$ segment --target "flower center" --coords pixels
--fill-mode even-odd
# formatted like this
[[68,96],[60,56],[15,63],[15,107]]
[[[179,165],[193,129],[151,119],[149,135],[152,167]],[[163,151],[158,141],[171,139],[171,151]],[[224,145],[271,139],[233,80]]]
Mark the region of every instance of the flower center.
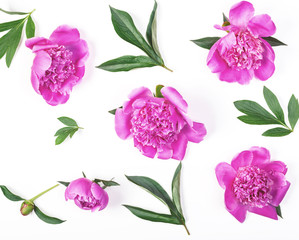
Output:
[[269,178],[267,172],[257,167],[253,166],[248,166],[246,167],[240,167],[238,170],[237,175],[233,183],[233,188],[235,195],[239,202],[245,205],[248,205],[252,207],[257,207],[261,208],[268,205],[272,197],[270,194],[271,186],[273,185],[273,181]]
[[54,48],[53,48],[46,50],[52,59],[52,62],[50,67],[45,71],[45,75],[40,79],[40,82],[41,86],[45,86],[51,90],[53,92],[55,92],[64,93],[63,89],[61,89],[65,80],[75,73],[75,67],[71,59],[72,55],[72,52],[67,49],[63,46],[61,44],[61,46]]
[[167,101],[163,101],[161,104],[148,100],[145,105],[145,106],[140,109],[137,109],[133,112],[131,120],[132,127],[131,131],[135,140],[136,141],[144,146],[151,146],[159,150],[163,145],[169,145],[177,139],[177,132],[178,134],[177,126],[174,126],[174,122],[171,119],[170,105]]
[[92,196],[90,197],[85,196],[81,196],[77,195],[75,199],[81,206],[84,209],[91,209],[100,204],[100,202]]
[[227,63],[230,67],[237,70],[250,69],[257,69],[261,66],[261,62],[263,58],[262,54],[264,51],[261,40],[255,37],[248,31],[241,32],[235,33],[236,39],[236,44],[234,45],[223,54],[223,57]]

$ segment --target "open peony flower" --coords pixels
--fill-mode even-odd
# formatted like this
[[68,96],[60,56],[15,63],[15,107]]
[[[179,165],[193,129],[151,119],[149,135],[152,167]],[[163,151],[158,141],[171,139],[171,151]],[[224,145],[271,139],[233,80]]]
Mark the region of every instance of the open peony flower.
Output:
[[93,212],[98,210],[99,211],[104,209],[107,205],[109,200],[107,192],[103,189],[96,183],[91,181],[91,180],[84,178],[79,178],[79,179],[72,181],[68,186],[65,191],[65,199],[68,200],[74,200],[75,204],[80,208],[86,210],[90,210]]
[[252,147],[250,150],[241,152],[232,160],[231,165],[224,162],[217,165],[216,170],[217,179],[221,187],[225,189],[225,202],[226,208],[239,222],[244,222],[247,211],[254,213],[277,220],[278,218],[276,208],[280,204],[289,188],[290,184],[285,177],[287,170],[286,166],[283,162],[277,161],[270,161],[270,154],[267,149],[259,147]]
[[178,92],[173,87],[164,87],[160,90],[163,97],[154,97],[151,91],[148,88],[142,87],[132,91],[129,97],[129,101],[125,102],[122,108],[117,109],[115,116],[115,129],[118,136],[123,139],[133,138],[135,147],[137,147],[143,155],[152,158],[157,154],[158,158],[163,159],[167,159],[171,158],[179,160],[183,159],[185,154],[188,141],[198,143],[203,140],[206,133],[205,126],[201,123],[194,122],[186,116],[188,106],[186,102]]
[[269,43],[261,37],[268,37],[274,34],[276,30],[276,28],[269,15],[265,14],[254,16],[254,9],[252,4],[245,1],[243,1],[232,6],[229,13],[229,26],[221,26],[217,25],[214,27],[228,32],[228,34],[217,41],[210,50],[207,59],[207,64],[213,73],[218,73],[220,80],[228,82],[237,82],[241,84],[247,84],[254,77],[263,81],[271,77],[275,69],[274,61],[275,55],[273,50]]
[[80,39],[80,35],[78,29],[63,25],[57,28],[51,35],[49,39],[41,37],[35,37],[27,40],[25,45],[29,48],[36,54],[32,67],[31,78],[32,85],[35,91],[43,96],[47,103],[53,106],[64,103],[69,99],[69,95],[75,85],[79,83],[83,76],[85,71],[85,66],[84,64],[88,56],[88,49],[87,44],[84,40]]

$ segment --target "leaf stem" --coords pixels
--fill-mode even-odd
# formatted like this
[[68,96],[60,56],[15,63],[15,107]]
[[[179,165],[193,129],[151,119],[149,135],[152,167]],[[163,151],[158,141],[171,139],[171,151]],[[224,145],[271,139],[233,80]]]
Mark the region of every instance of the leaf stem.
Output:
[[188,235],[190,235],[190,233],[185,223],[183,223],[183,225]]
[[170,69],[164,65],[161,65],[161,66],[171,72],[172,72],[174,71]]
[[42,192],[29,200],[28,201],[32,203],[35,201],[33,200],[35,200],[49,191],[57,187],[58,186],[60,185],[58,184],[57,184],[52,187]]
[[279,123],[279,124],[283,126],[292,132],[293,132],[293,129],[290,128],[285,124],[278,119],[276,119]]

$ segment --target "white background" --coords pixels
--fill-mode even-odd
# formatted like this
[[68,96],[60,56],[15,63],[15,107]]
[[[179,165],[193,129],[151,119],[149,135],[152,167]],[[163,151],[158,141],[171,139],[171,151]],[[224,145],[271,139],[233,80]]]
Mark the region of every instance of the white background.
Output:
[[[233,105],[234,101],[244,99],[254,100],[265,106],[262,91],[264,84],[276,94],[285,110],[292,93],[299,97],[298,70],[299,9],[295,0],[273,1],[252,1],[257,14],[268,13],[276,24],[277,30],[275,37],[287,43],[288,47],[275,47],[276,59],[276,70],[273,76],[265,82],[254,80],[248,85],[231,84],[219,81],[216,75],[211,73],[206,64],[207,51],[193,44],[190,40],[210,36],[223,36],[224,32],[214,29],[213,24],[222,24],[222,11],[228,15],[230,7],[237,1],[211,0],[207,1],[191,0],[159,0],[157,21],[158,27],[158,41],[162,55],[167,66],[175,71],[171,73],[160,67],[149,68],[120,73],[111,73],[95,68],[99,63],[124,55],[141,55],[142,51],[120,39],[114,31],[111,21],[109,5],[130,13],[140,31],[144,34],[154,4],[153,0],[66,1],[56,0],[49,1],[27,0],[1,0],[0,8],[17,11],[30,11],[36,9],[32,16],[36,24],[36,36],[49,37],[53,30],[61,24],[66,24],[79,29],[82,38],[88,42],[90,53],[86,66],[86,73],[80,85],[75,86],[68,102],[64,105],[53,107],[47,104],[42,97],[34,92],[30,82],[30,70],[34,56],[25,46],[23,39],[10,68],[6,68],[4,57],[0,62],[0,128],[0,183],[22,196],[29,199],[59,181],[70,181],[80,177],[83,170],[89,178],[115,179],[121,186],[107,189],[111,201],[105,210],[93,213],[79,209],[73,202],[64,200],[64,186],[59,186],[35,202],[45,213],[68,221],[60,225],[49,225],[39,220],[34,214],[24,217],[19,213],[20,202],[11,202],[0,194],[0,213],[1,239],[83,239],[174,239],[236,240],[241,239],[280,239],[293,240],[298,238],[299,191],[298,186],[299,159],[298,152],[299,126],[291,135],[280,138],[267,138],[260,135],[272,126],[253,126],[242,123],[236,117],[240,115]],[[206,126],[208,133],[204,141],[198,144],[189,143],[186,155],[183,161],[181,194],[186,223],[191,233],[189,238],[182,226],[144,221],[132,215],[122,204],[134,205],[155,211],[168,213],[166,208],[160,201],[127,180],[123,174],[147,176],[157,180],[169,193],[173,174],[178,164],[176,160],[151,159],[144,156],[135,148],[131,140],[124,141],[118,138],[114,130],[114,117],[106,112],[123,104],[132,89],[142,86],[154,89],[157,84],[173,86],[182,94],[189,105],[189,114],[194,121],[203,122]],[[262,146],[269,149],[273,160],[283,160],[288,166],[287,178],[291,183],[291,187],[281,205],[284,218],[276,221],[250,213],[242,225],[224,209],[224,192],[217,183],[214,170],[218,162],[230,162],[234,155],[252,146]],[[59,146],[55,146],[54,132],[63,126],[56,118],[62,116],[73,117],[84,129]],[[0,22],[14,20],[19,17],[0,13]]]

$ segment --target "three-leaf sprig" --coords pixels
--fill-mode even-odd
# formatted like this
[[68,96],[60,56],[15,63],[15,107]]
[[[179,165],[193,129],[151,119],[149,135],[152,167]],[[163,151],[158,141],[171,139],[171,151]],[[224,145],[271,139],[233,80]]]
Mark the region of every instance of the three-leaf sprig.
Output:
[[13,58],[15,54],[16,50],[20,43],[23,28],[26,22],[26,35],[27,39],[31,38],[35,36],[35,25],[32,19],[31,15],[35,10],[32,11],[28,13],[22,12],[13,12],[4,10],[0,8],[0,12],[1,11],[7,14],[14,15],[27,15],[27,16],[18,20],[2,23],[0,25],[0,32],[3,32],[8,31],[7,33],[0,38],[0,60],[5,54],[6,56],[6,63],[7,67],[10,67]]
[[234,102],[235,107],[241,112],[247,114],[237,118],[245,123],[255,125],[265,125],[276,124],[284,127],[279,127],[270,129],[266,131],[262,134],[263,136],[274,137],[278,137],[285,136],[293,132],[297,122],[299,118],[299,107],[298,98],[297,100],[293,94],[291,97],[288,104],[288,118],[290,125],[290,127],[286,124],[283,110],[276,96],[265,86],[263,90],[264,97],[268,106],[273,114],[269,112],[256,102],[248,100],[243,100]]
[[157,40],[156,25],[156,16],[157,4],[155,1],[154,7],[151,14],[147,28],[146,35],[147,42],[145,39],[136,27],[131,16],[127,12],[123,11],[110,7],[111,14],[112,20],[113,25],[116,32],[122,39],[134,45],[139,48],[147,54],[147,56],[138,56],[126,55],[103,63],[96,67],[104,70],[112,72],[127,71],[138,68],[151,67],[156,66],[160,66],[172,72],[172,70],[166,67],[162,58],[159,50]]
[[56,132],[54,136],[58,136],[57,137],[55,141],[55,145],[58,145],[61,144],[69,135],[71,139],[72,137],[79,129],[83,129],[83,128],[78,126],[77,122],[73,119],[68,117],[59,117],[58,120],[63,123],[63,124],[67,126],[60,129]]
[[146,190],[158,199],[168,207],[170,214],[164,214],[151,211],[141,208],[133,206],[127,205],[122,205],[129,210],[136,216],[142,219],[151,221],[156,222],[161,222],[180,225],[184,226],[186,230],[188,235],[190,235],[189,231],[186,226],[181,205],[180,194],[180,179],[182,164],[180,163],[177,168],[174,174],[172,182],[172,199],[159,183],[152,179],[147,177],[141,176],[126,176],[128,180]]

